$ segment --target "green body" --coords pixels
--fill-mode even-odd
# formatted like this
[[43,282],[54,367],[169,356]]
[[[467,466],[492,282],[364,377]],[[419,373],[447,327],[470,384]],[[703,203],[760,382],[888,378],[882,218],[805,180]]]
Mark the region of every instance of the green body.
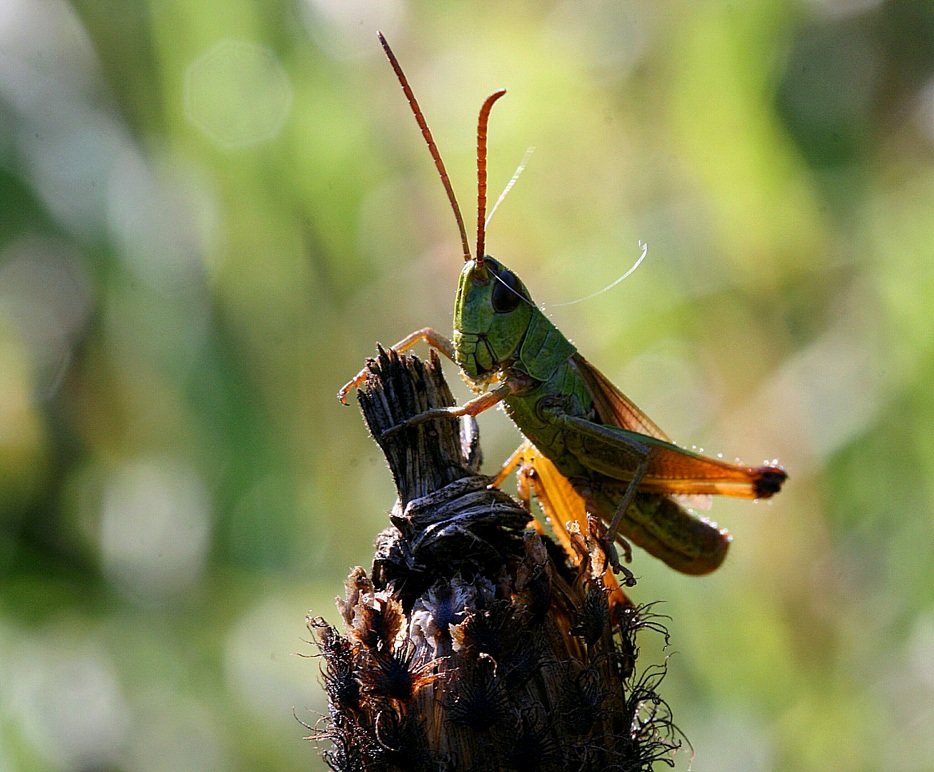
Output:
[[[542,454],[548,457],[601,518],[610,522],[624,496],[638,464],[654,446],[665,445],[684,453],[681,448],[601,422],[590,386],[581,373],[582,363],[573,344],[555,327],[533,303],[527,289],[514,274],[488,255],[479,266],[476,260],[467,261],[460,277],[454,311],[454,359],[467,377],[479,385],[497,378],[511,388],[503,403],[509,417]],[[704,573],[714,570],[724,559],[730,538],[712,524],[690,514],[671,497],[658,493],[638,493],[624,514],[620,526],[621,534],[678,570],[688,573]]]

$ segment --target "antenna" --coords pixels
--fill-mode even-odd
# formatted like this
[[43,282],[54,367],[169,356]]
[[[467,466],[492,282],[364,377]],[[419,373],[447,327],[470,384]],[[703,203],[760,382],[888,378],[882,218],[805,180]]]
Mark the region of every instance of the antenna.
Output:
[[[461,212],[451,183],[439,151],[415,96],[398,61],[382,33],[378,31],[378,38],[395,73],[405,95],[433,159],[453,210],[460,234],[465,263],[471,260],[469,241]],[[488,115],[489,109],[485,103],[484,107]],[[485,141],[485,125],[484,127],[484,143]],[[481,120],[484,115],[481,110]],[[492,102],[487,100],[491,107]]]
[[500,89],[489,96],[483,104],[479,114],[477,136],[478,203],[477,224],[477,235],[476,258],[477,268],[482,270],[484,265],[486,201],[487,183],[487,138],[489,117],[493,104],[506,93],[506,89]]

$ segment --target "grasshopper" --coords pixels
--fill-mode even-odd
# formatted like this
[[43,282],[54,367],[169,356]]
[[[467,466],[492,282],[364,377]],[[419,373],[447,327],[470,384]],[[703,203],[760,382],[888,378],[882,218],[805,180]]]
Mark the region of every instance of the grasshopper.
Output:
[[[454,304],[453,341],[430,328],[418,329],[392,347],[402,352],[422,340],[455,362],[476,396],[461,405],[431,410],[410,420],[407,425],[443,416],[474,416],[500,403],[539,456],[548,460],[593,513],[608,525],[603,538],[607,546],[618,540],[628,552],[627,538],[676,570],[689,574],[704,574],[715,570],[724,560],[731,538],[728,532],[686,510],[677,497],[703,497],[715,494],[762,500],[777,493],[788,475],[775,463],[755,467],[730,463],[681,448],[582,355],[536,306],[526,286],[516,274],[485,252],[486,168],[487,128],[492,105],[507,92],[499,89],[488,97],[480,110],[477,135],[478,207],[476,250],[472,256],[464,221],[441,156],[405,74],[382,34],[378,36],[427,144],[452,207],[460,233],[465,264],[461,272]],[[367,370],[363,370],[339,390],[338,397],[345,405],[348,392],[364,382]],[[515,468],[520,462],[524,444],[503,469]]]

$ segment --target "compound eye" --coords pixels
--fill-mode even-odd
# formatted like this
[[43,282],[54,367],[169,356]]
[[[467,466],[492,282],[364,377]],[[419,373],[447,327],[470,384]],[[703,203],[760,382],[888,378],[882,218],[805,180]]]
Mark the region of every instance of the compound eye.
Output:
[[507,313],[512,311],[523,301],[524,297],[520,282],[516,275],[507,269],[503,269],[494,279],[491,300],[494,311],[498,313]]

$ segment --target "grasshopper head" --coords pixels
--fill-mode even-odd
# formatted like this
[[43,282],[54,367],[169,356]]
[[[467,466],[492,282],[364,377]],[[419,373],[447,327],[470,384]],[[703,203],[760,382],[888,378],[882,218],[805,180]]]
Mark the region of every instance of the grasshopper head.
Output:
[[486,256],[481,260],[473,259],[466,261],[460,276],[455,302],[454,319],[454,340],[456,363],[470,379],[482,381],[510,364],[514,359],[528,327],[534,308],[528,290],[516,274],[491,257]]

